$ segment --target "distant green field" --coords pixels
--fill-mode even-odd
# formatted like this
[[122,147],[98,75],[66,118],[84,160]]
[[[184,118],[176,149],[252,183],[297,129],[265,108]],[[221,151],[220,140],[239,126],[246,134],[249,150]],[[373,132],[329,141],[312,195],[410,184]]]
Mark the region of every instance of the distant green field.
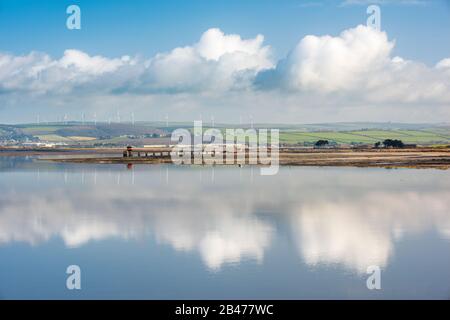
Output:
[[68,138],[62,136],[51,134],[47,134],[49,135],[35,135],[35,137],[40,138],[38,139],[42,141],[55,142],[71,142],[72,140]]
[[[450,126],[433,126],[398,124],[375,124],[365,123],[361,124],[341,123],[339,124],[302,125],[295,125],[265,126],[269,128],[280,128],[280,142],[284,144],[291,144],[310,145],[319,140],[326,140],[338,144],[371,144],[388,139],[397,139],[409,144],[428,145],[443,145],[450,144]],[[0,135],[15,131],[29,136],[33,136],[45,141],[91,144],[100,143],[123,144],[138,144],[145,140],[128,138],[127,135],[142,136],[148,134],[170,134],[176,127],[171,126],[165,127],[166,123],[143,123],[134,125],[113,123],[112,124],[100,123],[96,125],[76,123],[68,124],[54,123],[56,124],[29,124],[13,126],[4,126],[0,128]],[[232,128],[236,126],[218,127],[225,137],[225,128]],[[192,123],[176,123],[176,125],[185,124],[188,128]],[[204,132],[208,127],[206,123],[203,128]],[[163,129],[156,127],[159,125],[164,125]],[[259,128],[264,126],[258,124]]]
[[401,140],[405,143],[414,144],[446,144],[450,143],[450,131],[442,131],[436,132],[432,131],[398,130],[366,130],[362,131],[334,132],[322,131],[324,132],[280,132],[280,142],[287,144],[297,144],[312,143],[320,139],[325,140],[339,144],[371,144],[388,139],[396,139]]
[[63,128],[63,126],[31,126],[27,127],[21,128],[22,132],[26,134],[35,135],[42,135],[51,134],[58,130],[59,129]]

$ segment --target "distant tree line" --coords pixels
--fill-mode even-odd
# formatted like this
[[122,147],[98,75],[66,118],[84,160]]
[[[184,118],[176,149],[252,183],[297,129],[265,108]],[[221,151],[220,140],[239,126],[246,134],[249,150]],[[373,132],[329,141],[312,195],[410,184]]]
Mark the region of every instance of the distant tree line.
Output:
[[316,147],[321,147],[325,146],[329,144],[329,141],[327,140],[319,140],[313,145]]
[[[374,145],[375,148],[385,147],[386,148],[404,148],[405,144],[400,140],[394,139],[386,139],[382,142],[376,142]],[[327,140],[318,140],[318,141],[314,143],[314,147],[324,147],[330,145],[330,142]]]
[[400,140],[394,139],[387,139],[382,142],[377,142],[374,144],[375,148],[380,148],[382,144],[385,148],[393,147],[391,148],[402,148],[406,145]]

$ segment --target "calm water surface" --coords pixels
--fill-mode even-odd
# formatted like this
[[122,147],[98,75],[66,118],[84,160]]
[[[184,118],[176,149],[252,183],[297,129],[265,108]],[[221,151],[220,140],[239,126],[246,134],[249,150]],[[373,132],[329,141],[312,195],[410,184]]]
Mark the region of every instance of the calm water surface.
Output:
[[[61,164],[43,162],[23,157],[0,157],[0,299],[29,299],[56,298],[60,299],[99,298],[174,299],[229,299],[252,298],[256,299],[363,298],[429,298],[450,299],[450,171],[397,169],[283,167],[277,176],[260,176],[258,168],[147,166]],[[79,265],[82,273],[82,290],[66,290],[66,267],[73,264]],[[381,290],[368,290],[366,286],[366,268],[377,264],[381,269]]]

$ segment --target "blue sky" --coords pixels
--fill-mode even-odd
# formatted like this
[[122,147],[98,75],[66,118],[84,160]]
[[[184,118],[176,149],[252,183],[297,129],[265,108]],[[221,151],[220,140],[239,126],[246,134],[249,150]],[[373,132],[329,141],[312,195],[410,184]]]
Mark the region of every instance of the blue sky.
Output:
[[[252,37],[259,33],[266,37],[266,42],[274,47],[277,55],[284,56],[306,34],[328,34],[335,35],[347,28],[365,23],[367,16],[365,10],[368,5],[352,5],[342,6],[343,1],[243,0],[212,1],[200,0],[173,0],[159,1],[137,0],[130,1],[116,0],[61,1],[57,0],[0,0],[0,50],[21,54],[25,54],[32,50],[43,51],[55,56],[61,55],[66,48],[76,48],[92,54],[99,54],[112,57],[127,54],[141,54],[150,56],[156,53],[195,42],[201,33],[212,27],[218,27],[226,33],[235,33],[245,37]],[[382,29],[388,31],[390,37],[397,40],[395,53],[408,58],[434,64],[443,57],[450,55],[450,3],[444,0],[435,0],[422,4],[398,4],[389,2],[379,5],[382,9]],[[66,14],[65,10],[69,4],[78,4],[82,11],[82,30],[72,32],[65,27]]]
[[[381,8],[381,26],[394,46],[388,55],[426,64],[430,68],[450,56],[450,3],[444,0],[380,0],[368,1],[362,0],[318,1],[270,0],[219,0],[215,1],[193,0],[146,1],[138,0],[130,1],[116,0],[64,1],[0,0],[0,53],[14,57],[24,56],[36,51],[47,55],[52,59],[59,60],[67,49],[75,49],[90,55],[114,59],[125,55],[149,60],[159,53],[170,52],[175,48],[195,45],[206,30],[217,27],[226,35],[235,34],[244,39],[253,39],[259,34],[264,35],[264,45],[270,46],[273,68],[281,61],[308,35],[320,36],[329,35],[336,37],[343,31],[366,23],[366,9],[369,3],[377,3]],[[5,85],[5,93],[0,99],[0,122],[29,121],[33,119],[36,112],[70,114],[73,107],[73,96],[58,96],[59,102],[47,100],[49,91],[38,97],[34,96],[26,101],[12,97],[11,89]],[[154,104],[169,106],[147,113],[144,106],[135,111],[142,113],[142,118],[161,117],[165,114],[174,112],[181,118],[189,119],[198,114],[218,115],[225,121],[236,119],[236,114],[228,115],[222,110],[218,111],[221,105],[236,104],[236,100],[212,99],[200,103],[198,93],[192,101],[185,103],[190,106],[184,115],[168,107],[179,102],[180,95],[169,98],[165,96],[158,100],[154,96],[148,97]],[[66,7],[76,3],[81,9],[81,30],[67,30],[66,25]],[[292,105],[295,121],[306,122],[325,118],[331,121],[346,120],[344,116],[332,117],[318,115],[311,117],[304,117],[308,112],[296,112]],[[273,113],[279,114],[276,109],[267,108],[266,112],[261,112],[260,121],[267,121]],[[255,113],[246,106],[255,104],[244,97],[240,113]],[[93,113],[98,103],[84,101],[87,113]],[[372,113],[360,112],[361,116],[351,120],[366,120],[374,118]],[[98,109],[99,114],[115,113],[102,107]],[[201,104],[216,104],[214,111]],[[117,101],[115,109],[122,108],[123,101]],[[340,103],[344,105],[355,104],[343,102],[344,98],[340,97]],[[375,117],[379,121],[384,118],[381,114]],[[3,79],[8,80],[11,74],[5,74]],[[57,110],[49,105],[60,105]],[[67,98],[68,103],[66,108],[63,101]],[[173,91],[171,86],[166,92]],[[424,112],[419,111],[417,118]],[[396,102],[390,99],[390,105]],[[441,109],[444,105],[439,101]]]

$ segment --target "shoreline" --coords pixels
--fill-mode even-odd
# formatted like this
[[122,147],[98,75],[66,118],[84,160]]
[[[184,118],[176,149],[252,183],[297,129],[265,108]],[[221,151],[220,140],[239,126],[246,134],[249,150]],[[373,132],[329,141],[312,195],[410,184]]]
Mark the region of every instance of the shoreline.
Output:
[[[372,167],[395,168],[427,168],[450,169],[450,148],[419,147],[411,149],[364,149],[360,148],[348,149],[341,148],[329,149],[299,149],[279,148],[279,166],[314,166],[319,167],[328,166],[351,167]],[[88,149],[80,148],[52,149],[48,150],[36,149],[22,149],[0,148],[0,156],[36,156],[38,161],[45,161],[66,163],[93,164],[140,164],[144,165],[167,164],[173,164],[171,156],[145,157],[122,157],[122,148],[94,148]],[[230,164],[215,164],[203,161],[202,165],[228,166],[233,165],[238,166],[237,162]],[[251,165],[264,166],[264,164],[248,164],[248,157],[243,165]]]

